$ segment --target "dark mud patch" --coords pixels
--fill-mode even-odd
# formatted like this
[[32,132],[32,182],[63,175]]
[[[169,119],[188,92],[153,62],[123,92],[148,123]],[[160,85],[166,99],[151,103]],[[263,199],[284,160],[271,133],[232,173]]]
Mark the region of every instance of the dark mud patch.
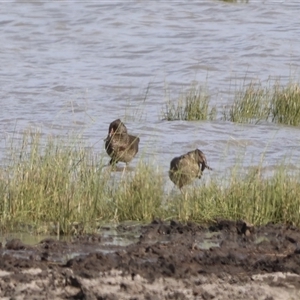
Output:
[[[155,219],[151,224],[139,227],[139,237],[134,239],[133,243],[127,246],[108,243],[109,235],[95,235],[81,236],[69,242],[52,239],[45,239],[35,246],[26,245],[19,240],[12,240],[0,249],[0,299],[17,297],[19,299],[91,299],[265,299],[300,299],[300,230],[292,226],[269,225],[260,227],[254,227],[242,221],[235,222],[220,220],[206,227],[193,223],[182,224],[176,221],[164,222]],[[137,226],[119,225],[118,232],[137,232]]]

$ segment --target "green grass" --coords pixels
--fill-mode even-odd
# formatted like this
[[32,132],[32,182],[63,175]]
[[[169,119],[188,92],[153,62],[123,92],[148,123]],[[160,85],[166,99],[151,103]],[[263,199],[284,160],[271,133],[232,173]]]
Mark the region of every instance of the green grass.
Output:
[[233,104],[228,105],[223,111],[223,120],[241,123],[257,123],[263,120],[282,124],[298,126],[300,123],[300,87],[299,83],[290,83],[285,86],[280,85],[280,82],[275,82],[272,86],[269,81],[266,86],[263,86],[261,82],[252,82],[248,85],[241,86],[243,87],[235,93]]
[[173,101],[169,99],[166,105],[163,115],[163,119],[170,121],[177,120],[197,121],[198,120],[214,120],[216,117],[216,107],[210,107],[210,96],[206,88],[199,86],[194,85],[186,92],[181,95],[177,101]]
[[54,224],[55,232],[59,230],[63,233],[67,233],[73,230],[74,224],[81,223],[87,228],[93,228],[103,221],[121,221],[131,219],[143,221],[149,221],[155,216],[160,216],[159,204],[163,195],[163,181],[156,168],[144,163],[139,164],[137,170],[134,174],[129,173],[111,172],[110,168],[105,166],[101,156],[97,155],[80,143],[78,137],[67,141],[50,138],[46,142],[41,140],[41,136],[37,133],[25,133],[21,142],[8,148],[9,165],[0,172],[0,220],[3,228],[23,223],[29,223],[34,227],[38,227],[42,224]]
[[164,184],[162,172],[153,165],[147,164],[140,161],[134,173],[124,173],[122,178],[117,183],[118,187],[112,195],[112,207],[114,208],[116,221],[132,220],[143,221],[148,221],[154,218],[163,216],[162,211],[162,206],[164,195]]
[[236,220],[241,219],[254,224],[265,224],[269,222],[294,224],[300,226],[300,198],[297,196],[300,191],[299,182],[299,172],[291,174],[281,166],[278,167],[271,176],[265,178],[261,175],[260,168],[251,168],[241,177],[239,172],[232,171],[228,176],[231,179],[229,183],[213,181],[206,186],[192,190],[186,197],[184,204],[181,208],[180,214],[182,219],[200,221],[200,222],[213,220],[216,218],[222,218]]
[[281,163],[272,174],[265,176],[259,166],[246,169],[238,164],[220,178],[213,178],[204,184],[202,180],[199,186],[188,186],[183,188],[183,194],[177,189],[170,194],[165,193],[166,170],[159,169],[154,162],[140,161],[134,171],[114,172],[104,164],[102,157],[80,143],[78,138],[63,140],[52,138],[44,141],[38,133],[25,133],[21,142],[8,147],[7,165],[0,170],[0,220],[2,229],[10,230],[30,227],[36,232],[47,231],[53,233],[67,234],[74,232],[74,227],[81,227],[83,232],[96,230],[104,222],[121,222],[127,220],[150,221],[154,218],[187,220],[199,222],[206,222],[217,218],[242,219],[255,224],[264,224],[270,222],[276,222],[300,225],[300,195],[299,171],[291,172]]
[[270,109],[273,122],[290,125],[298,126],[300,123],[300,87],[299,83],[291,83],[286,86],[281,86],[277,84],[274,85],[274,90],[271,101],[271,105]]
[[[257,123],[264,121],[289,125],[300,126],[300,84],[292,81],[286,85],[281,85],[279,81],[272,83],[269,80],[265,85],[259,81],[253,81],[248,84],[244,84],[234,93],[233,100],[229,105],[223,107],[221,120],[242,123]],[[169,99],[165,106],[163,113],[163,119],[168,121],[181,120],[189,121],[208,120],[217,120],[217,107],[210,104],[211,97],[208,92],[207,88],[197,85],[192,85],[186,92],[182,93],[176,101]]]
[[261,83],[252,82],[247,86],[242,86],[235,94],[233,104],[229,105],[223,112],[223,119],[228,121],[242,123],[256,123],[262,120],[266,120],[269,118],[270,110],[270,91],[266,88],[263,87]]

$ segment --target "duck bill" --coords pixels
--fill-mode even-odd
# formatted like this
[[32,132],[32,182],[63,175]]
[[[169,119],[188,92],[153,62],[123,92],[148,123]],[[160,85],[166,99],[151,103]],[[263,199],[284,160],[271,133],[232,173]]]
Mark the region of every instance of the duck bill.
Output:
[[108,134],[106,138],[103,140],[105,141],[109,140],[113,135],[114,134],[114,130],[112,128],[111,130]]
[[109,139],[110,138],[114,135],[114,130],[112,128],[108,135]]

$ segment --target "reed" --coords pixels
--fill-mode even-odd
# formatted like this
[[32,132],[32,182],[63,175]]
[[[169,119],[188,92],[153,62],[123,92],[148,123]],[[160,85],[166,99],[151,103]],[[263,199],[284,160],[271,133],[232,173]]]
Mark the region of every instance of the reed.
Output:
[[140,162],[134,172],[124,172],[122,178],[117,183],[118,187],[112,196],[112,206],[115,213],[115,220],[118,221],[132,220],[143,221],[149,221],[157,217],[163,217],[162,203],[164,198],[164,182],[162,172],[156,167],[148,163]]
[[299,182],[299,170],[295,173],[291,173],[282,166],[279,165],[273,173],[273,174],[267,177],[262,175],[260,167],[251,168],[241,176],[241,172],[232,169],[225,182],[213,181],[208,184],[198,188],[193,189],[183,195],[181,201],[185,204],[176,206],[178,210],[177,214],[183,219],[188,220],[193,220],[201,222],[205,222],[220,218],[236,220],[242,219],[253,224],[265,224],[270,222],[279,223],[286,223],[300,226],[300,201],[297,195],[300,191]]
[[289,125],[298,126],[300,123],[300,87],[299,83],[294,83],[292,82],[284,86],[277,81],[273,84],[269,83],[264,87],[261,82],[252,82],[248,85],[243,85],[235,94],[233,104],[228,106],[223,109],[223,120],[241,123],[257,123],[260,121],[269,121]]
[[6,187],[2,192],[1,199],[4,199],[1,211],[1,222],[7,224],[27,221],[33,224],[45,222],[54,222],[63,232],[67,232],[73,221],[85,222],[96,215],[108,215],[108,206],[99,205],[96,198],[100,190],[102,195],[103,187],[108,180],[107,174],[101,171],[101,159],[99,168],[97,167],[99,163],[88,149],[86,149],[81,145],[71,141],[66,141],[49,138],[46,142],[42,141],[40,133],[25,133],[18,152],[16,147],[10,155],[10,161],[5,178]]
[[278,83],[274,85],[274,90],[271,101],[271,105],[270,109],[273,122],[290,125],[297,126],[300,124],[300,87],[299,83],[290,83],[286,86],[282,86]]
[[181,95],[178,100],[174,102],[169,99],[166,105],[165,110],[163,114],[163,118],[168,121],[179,120],[193,121],[202,120],[215,120],[217,111],[215,106],[210,109],[210,97],[208,92],[206,88],[198,85],[193,85],[189,90]]
[[20,143],[8,146],[7,166],[0,168],[0,220],[2,229],[10,230],[24,224],[33,231],[47,231],[51,233],[67,234],[77,232],[95,231],[104,222],[134,220],[145,222],[157,218],[168,219],[172,218],[187,221],[206,222],[217,218],[242,219],[255,224],[264,224],[270,222],[276,222],[300,225],[300,200],[298,196],[300,192],[299,171],[290,172],[283,164],[279,164],[272,174],[264,175],[260,165],[246,169],[239,163],[220,177],[212,178],[205,183],[202,179],[198,186],[185,186],[181,192],[174,187],[174,192],[169,195],[165,193],[166,172],[157,167],[154,162],[140,161],[134,171],[115,172],[106,166],[102,156],[95,154],[93,150],[80,143],[80,137],[63,140],[55,138],[42,139],[40,133],[24,133]]
[[270,104],[270,91],[268,88],[264,88],[261,83],[252,82],[247,86],[242,86],[235,94],[233,104],[223,110],[223,119],[228,121],[242,123],[256,123],[262,120],[266,120],[269,118],[270,110],[269,108]]
[[105,165],[102,156],[94,154],[92,150],[81,144],[79,137],[66,140],[50,138],[43,142],[40,134],[29,132],[24,134],[21,142],[9,148],[8,159],[9,163],[7,167],[0,172],[1,181],[0,186],[0,220],[3,226],[8,228],[17,224],[25,223],[37,228],[44,224],[50,224],[54,232],[69,233],[79,224],[84,228],[96,228],[101,221],[121,221],[131,219],[143,221],[148,221],[160,213],[160,202],[163,195],[163,182],[158,170],[149,164],[141,163],[133,174],[125,172],[120,179],[120,173],[112,172],[111,168]]
[[[242,123],[252,123],[256,124],[261,121],[265,121],[296,126],[300,125],[300,84],[292,81],[286,85],[281,85],[279,81],[273,83],[269,81],[265,84],[259,81],[253,81],[248,84],[243,84],[239,89],[235,91],[232,104],[223,107],[221,120]],[[210,96],[206,88],[199,85],[192,85],[188,91],[180,95],[177,101],[168,100],[163,113],[163,119],[170,121],[179,120],[193,121],[202,120],[216,120],[217,114],[217,107],[210,105]]]

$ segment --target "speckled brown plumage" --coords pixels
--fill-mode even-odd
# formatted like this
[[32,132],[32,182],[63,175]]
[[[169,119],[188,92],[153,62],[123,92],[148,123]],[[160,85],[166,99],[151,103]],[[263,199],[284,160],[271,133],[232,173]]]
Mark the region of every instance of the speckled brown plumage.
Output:
[[193,180],[197,178],[201,178],[203,172],[205,168],[212,170],[207,164],[206,158],[204,154],[201,150],[197,149],[177,157],[173,158],[170,164],[169,177],[173,183],[181,189],[185,185],[190,184]]
[[105,147],[107,154],[111,157],[110,164],[115,164],[119,162],[125,162],[127,165],[134,157],[138,151],[138,147],[140,139],[138,137],[127,134],[127,129],[124,123],[119,119],[117,119],[110,124],[107,137],[105,140]]

